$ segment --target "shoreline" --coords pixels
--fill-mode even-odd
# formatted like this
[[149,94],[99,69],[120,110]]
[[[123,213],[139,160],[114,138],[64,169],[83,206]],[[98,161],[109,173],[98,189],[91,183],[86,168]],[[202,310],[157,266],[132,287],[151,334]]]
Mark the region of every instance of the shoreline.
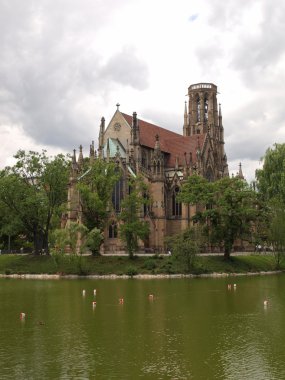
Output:
[[192,274],[139,274],[131,276],[129,275],[118,275],[114,274],[104,275],[73,275],[51,274],[0,274],[0,278],[21,279],[48,280],[75,279],[114,279],[112,280],[121,279],[171,279],[194,278],[222,278],[229,277],[248,276],[252,276],[271,275],[285,273],[281,270],[276,270],[274,271],[246,272],[242,273],[220,273],[216,272],[212,273]]

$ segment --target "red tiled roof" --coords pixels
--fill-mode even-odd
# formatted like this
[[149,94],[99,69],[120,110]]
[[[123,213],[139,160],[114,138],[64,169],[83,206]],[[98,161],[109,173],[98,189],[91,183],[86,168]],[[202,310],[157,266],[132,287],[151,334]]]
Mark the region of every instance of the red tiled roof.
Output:
[[[201,149],[205,140],[206,134],[198,134],[191,136],[184,136],[155,125],[140,119],[138,119],[139,128],[140,136],[140,144],[153,149],[155,145],[155,136],[158,135],[159,136],[160,148],[162,152],[168,153],[167,157],[166,166],[170,168],[175,166],[176,157],[178,157],[178,161],[179,165],[184,165],[184,153],[187,152],[187,159],[189,162],[189,153],[192,153],[192,158],[194,163],[196,160],[196,151],[199,144]],[[132,116],[122,113],[123,116],[127,122],[131,126],[132,124]]]

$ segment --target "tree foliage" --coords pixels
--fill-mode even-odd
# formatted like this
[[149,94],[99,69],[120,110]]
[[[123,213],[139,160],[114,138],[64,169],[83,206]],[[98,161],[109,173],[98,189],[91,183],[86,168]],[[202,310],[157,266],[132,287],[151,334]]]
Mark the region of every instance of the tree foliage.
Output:
[[274,199],[280,202],[285,205],[285,144],[275,144],[273,148],[268,148],[263,159],[263,168],[256,171],[257,187],[259,192],[263,195],[266,200],[270,200]]
[[99,255],[100,253],[100,247],[103,241],[103,234],[99,229],[95,227],[88,233],[86,241],[86,245],[91,251],[93,255]]
[[49,234],[54,218],[58,218],[61,213],[61,207],[66,201],[67,193],[68,171],[68,163],[66,159],[63,155],[58,155],[52,159],[47,156],[45,150],[40,153],[31,151],[27,153],[21,149],[14,157],[17,159],[16,164],[11,167],[7,167],[1,172],[0,181],[0,200],[9,211],[9,215],[8,222],[10,226],[14,226],[13,219],[17,220],[17,226],[21,225],[22,232],[32,238],[34,246],[34,250],[37,255],[43,249],[48,253],[48,246]]
[[253,223],[260,217],[260,209],[258,205],[257,193],[244,181],[237,178],[232,178],[226,177],[214,182],[209,182],[200,176],[192,175],[181,189],[180,198],[182,202],[194,205],[199,204],[198,210],[193,220],[203,225],[211,243],[223,245],[224,249],[224,257],[229,258],[235,240],[239,238],[247,240],[251,239],[253,227]]
[[83,175],[79,178],[77,186],[80,194],[84,222],[88,229],[91,230],[96,227],[102,231],[107,221],[111,207],[111,198],[114,187],[120,176],[120,171],[116,164],[107,162],[98,158],[92,163],[86,164],[83,171]]
[[143,240],[146,239],[149,233],[149,225],[146,221],[141,219],[142,210],[143,204],[147,205],[149,201],[148,197],[143,196],[148,190],[146,185],[141,177],[131,177],[129,180],[129,194],[126,195],[122,202],[122,210],[120,214],[119,218],[121,222],[119,226],[119,231],[121,239],[126,243],[128,253],[131,259],[138,248],[138,241],[139,239]]
[[261,196],[264,200],[266,202],[268,211],[267,213],[268,217],[266,221],[267,223],[267,239],[269,244],[272,245],[276,262],[276,266],[279,267],[281,261],[284,257],[285,251],[285,144],[275,144],[273,148],[269,148],[266,152],[263,158],[263,168],[256,171],[256,180],[257,188]]
[[202,229],[197,225],[186,230],[180,234],[172,237],[168,238],[166,242],[168,246],[171,250],[172,255],[179,261],[184,265],[186,271],[189,272],[194,268],[196,259],[198,253],[200,253],[204,244],[204,238]]

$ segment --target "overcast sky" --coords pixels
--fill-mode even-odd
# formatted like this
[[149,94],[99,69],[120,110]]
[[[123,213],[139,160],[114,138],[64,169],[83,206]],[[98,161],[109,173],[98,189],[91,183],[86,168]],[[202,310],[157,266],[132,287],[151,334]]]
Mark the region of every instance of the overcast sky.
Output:
[[285,139],[285,108],[284,104],[285,62],[285,0],[53,0],[0,0],[0,168],[12,163],[11,157],[20,149],[35,150],[47,149],[49,154],[70,152],[82,144],[87,155],[92,139],[97,146],[98,130],[101,117],[105,116],[107,123],[115,111],[117,101],[121,104],[120,111],[130,114],[135,110],[140,118],[144,119],[182,134],[184,103],[189,85],[200,82],[212,82],[218,86],[218,100],[222,105],[225,139],[230,171],[236,172],[241,160],[246,178],[251,180],[265,150],[275,142],[283,143]]

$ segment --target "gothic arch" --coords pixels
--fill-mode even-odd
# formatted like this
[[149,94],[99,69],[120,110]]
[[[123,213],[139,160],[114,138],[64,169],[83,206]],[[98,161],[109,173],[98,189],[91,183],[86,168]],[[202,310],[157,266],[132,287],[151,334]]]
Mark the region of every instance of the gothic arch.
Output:
[[182,204],[177,198],[180,191],[180,187],[177,185],[173,188],[171,197],[172,203],[172,216],[178,218],[182,216]]
[[209,182],[213,182],[214,180],[214,174],[213,170],[211,166],[208,166],[206,172],[205,176],[206,178]]
[[118,231],[117,222],[114,220],[113,220],[109,223],[109,227],[108,234],[109,238],[117,238],[118,236]]

